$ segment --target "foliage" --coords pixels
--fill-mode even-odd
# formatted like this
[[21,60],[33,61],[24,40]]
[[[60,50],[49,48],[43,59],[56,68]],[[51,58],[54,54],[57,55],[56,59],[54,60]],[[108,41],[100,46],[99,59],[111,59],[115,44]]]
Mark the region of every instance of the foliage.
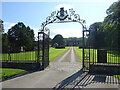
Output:
[[120,24],[120,1],[116,2],[114,2],[107,10],[106,12],[108,15],[106,19],[107,19],[107,23],[109,20],[109,23],[115,24],[119,25],[117,24]]
[[54,48],[58,47],[58,44],[56,43],[55,42],[53,46]]
[[103,22],[97,22],[91,25],[89,29],[91,30],[91,35],[90,39],[91,37],[91,42],[93,46],[93,47],[98,48],[120,48],[120,41],[119,43],[120,37],[120,1],[116,2],[114,2],[106,11],[107,15],[104,20]]
[[100,48],[105,46],[105,45],[104,41],[105,43],[104,38],[104,34],[102,30],[101,32],[101,24],[103,23],[99,22],[95,22],[97,23],[93,23],[90,27],[89,29],[91,30],[90,36],[91,35],[90,39],[91,45],[95,48]]
[[28,51],[33,50],[34,44],[34,31],[32,29],[31,30],[29,26],[27,27],[21,22],[17,22],[19,23],[9,29],[8,31],[8,35],[10,44],[12,51],[15,52],[15,49],[13,48],[11,47],[17,47],[20,51],[21,46],[22,47],[24,47],[24,49]]
[[8,41],[9,43],[8,39],[8,35],[9,34],[5,33],[3,34],[2,35],[2,52],[5,53],[3,52],[8,52]]
[[58,45],[58,47],[65,47],[65,41],[62,35],[58,34],[53,38],[52,43],[52,45],[53,47],[56,42]]
[[3,21],[0,19],[0,33],[3,33],[4,31]]

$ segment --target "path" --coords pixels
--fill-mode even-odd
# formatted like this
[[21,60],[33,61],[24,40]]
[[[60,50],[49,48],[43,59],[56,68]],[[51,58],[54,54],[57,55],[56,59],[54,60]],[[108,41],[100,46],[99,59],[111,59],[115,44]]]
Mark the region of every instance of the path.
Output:
[[85,73],[81,70],[82,66],[82,62],[80,61],[78,56],[76,54],[72,46],[70,49],[61,55],[57,57],[54,61],[50,62],[50,63],[49,67],[44,70],[45,71],[40,71],[29,74],[22,76],[9,80],[2,82],[3,88],[47,88],[45,87],[52,88],[85,88],[118,88],[118,80],[113,77],[113,76],[100,75],[96,75],[88,74],[86,71]]

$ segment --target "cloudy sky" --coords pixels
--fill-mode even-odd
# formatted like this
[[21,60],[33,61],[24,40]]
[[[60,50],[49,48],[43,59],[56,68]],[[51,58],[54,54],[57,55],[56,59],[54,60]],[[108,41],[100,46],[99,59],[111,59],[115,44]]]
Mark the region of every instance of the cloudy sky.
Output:
[[[106,15],[106,11],[113,2],[118,1],[116,0],[80,0],[79,1],[75,0],[74,2],[72,1],[63,1],[65,2],[58,0],[60,1],[54,2],[49,2],[46,0],[44,3],[42,0],[38,2],[38,0],[35,0],[33,3],[33,0],[30,0],[25,2],[25,0],[18,0],[19,2],[14,1],[16,0],[12,0],[12,2],[9,2],[9,0],[2,0],[2,19],[4,22],[4,28],[6,33],[10,27],[15,25],[16,23],[21,22],[25,22],[23,23],[27,26],[29,26],[33,29],[36,37],[39,30],[41,27],[41,23],[45,21],[48,16],[50,16],[53,11],[59,10],[60,7],[64,7],[67,10],[71,8],[73,8],[75,11],[75,13],[80,15],[80,18],[86,20],[86,26],[88,27],[95,22],[98,22],[103,21]],[[62,34],[64,38],[69,37],[81,37],[82,35],[82,29],[80,24],[78,23],[64,23],[60,24],[50,24],[46,26],[50,29],[50,37],[52,38],[57,34]]]

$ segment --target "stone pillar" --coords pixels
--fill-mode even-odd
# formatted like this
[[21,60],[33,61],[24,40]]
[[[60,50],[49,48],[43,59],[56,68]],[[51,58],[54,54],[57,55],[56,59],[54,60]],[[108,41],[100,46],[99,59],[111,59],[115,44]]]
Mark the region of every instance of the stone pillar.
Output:
[[107,63],[107,50],[103,49],[99,49],[98,51],[97,49],[97,57],[98,63]]

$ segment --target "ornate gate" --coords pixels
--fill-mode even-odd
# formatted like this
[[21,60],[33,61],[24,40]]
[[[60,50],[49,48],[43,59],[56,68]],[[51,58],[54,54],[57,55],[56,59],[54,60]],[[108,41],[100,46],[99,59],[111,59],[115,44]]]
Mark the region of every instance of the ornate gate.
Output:
[[42,32],[38,32],[38,59],[37,57],[38,61],[39,63],[40,61],[41,67],[42,65],[41,69],[45,69],[49,64],[49,34],[45,34],[47,33],[40,31]]
[[[41,28],[41,32],[43,33],[39,33],[38,36],[39,40],[38,38],[38,60],[41,60],[42,62],[42,66],[45,67],[50,64],[48,64],[49,62],[49,58],[48,58],[49,54],[48,54],[49,48],[49,43],[46,43],[49,41],[45,41],[48,39],[44,39],[44,33],[46,30],[46,28],[45,28],[48,24],[55,23],[62,23],[75,22],[79,22],[77,23],[81,24],[83,31],[83,66],[84,70],[89,70],[90,53],[89,42],[88,43],[89,39],[89,29],[88,31],[85,24],[85,20],[81,19],[79,15],[74,13],[76,12],[72,9],[67,10],[69,11],[63,9],[65,8],[63,7],[59,9],[61,10],[59,11],[55,11],[50,14],[52,15],[47,17],[45,22],[42,23]],[[47,58],[46,57],[46,53],[45,55],[46,51],[48,55],[47,56]],[[45,44],[48,44],[46,49]],[[47,60],[45,59],[48,59],[47,61],[48,62],[44,62]],[[42,35],[42,38],[40,38],[41,36],[39,35]]]

